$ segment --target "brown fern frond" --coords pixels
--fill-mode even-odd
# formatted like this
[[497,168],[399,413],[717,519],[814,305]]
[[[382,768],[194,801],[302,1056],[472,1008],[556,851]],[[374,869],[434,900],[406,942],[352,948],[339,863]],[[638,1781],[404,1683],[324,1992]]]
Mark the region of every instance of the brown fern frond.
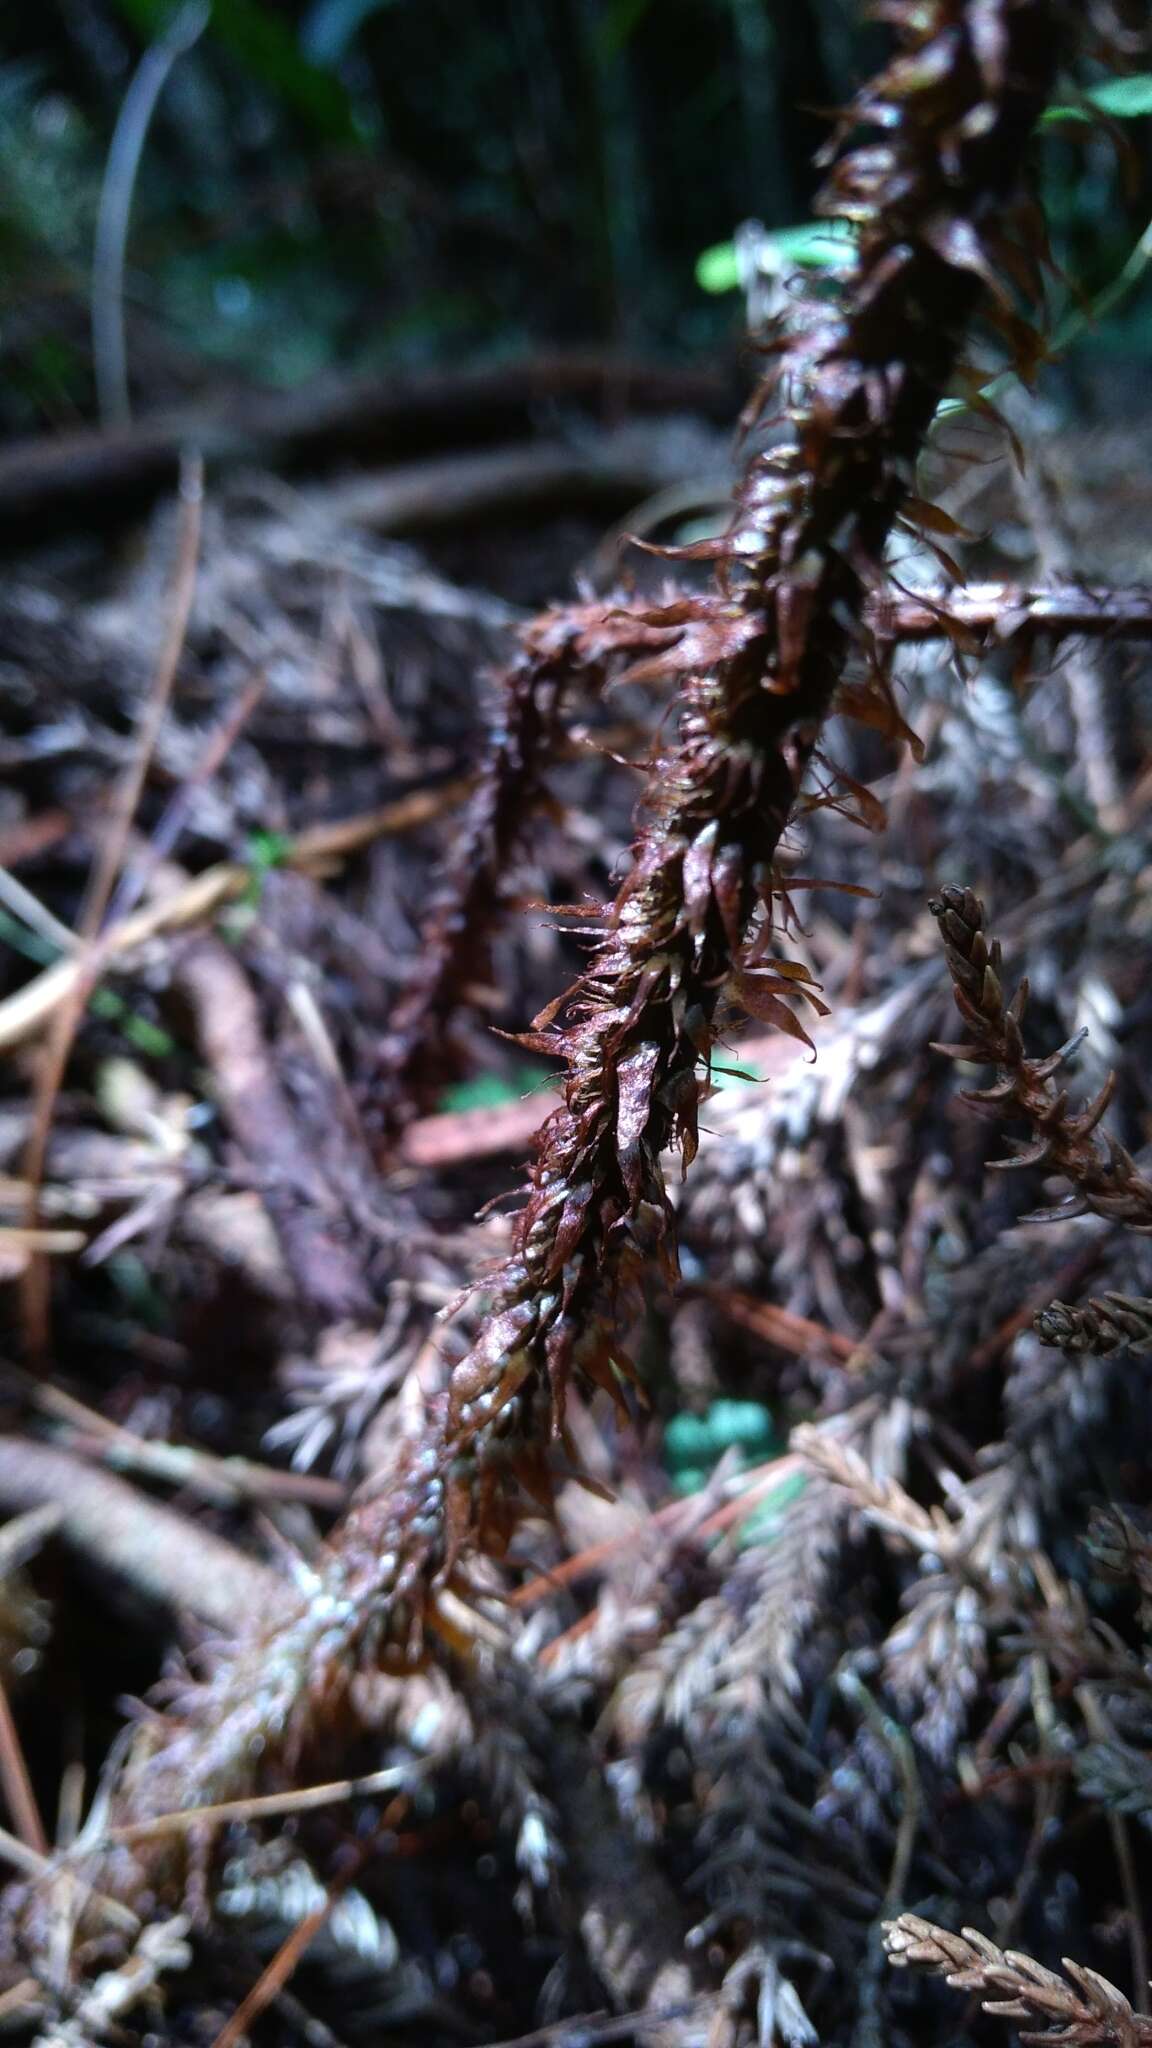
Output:
[[[906,495],[908,468],[956,359],[961,332],[979,297],[978,239],[1015,177],[1021,117],[1046,86],[1050,52],[1028,7],[1004,9],[1001,44],[979,32],[962,6],[901,15],[909,51],[863,98],[856,118],[880,123],[889,139],[843,156],[824,204],[860,220],[857,267],[844,287],[799,301],[780,340],[776,383],[793,431],[787,440],[751,457],[731,530],[718,546],[730,608],[726,621],[710,620],[709,666],[688,677],[678,743],[656,768],[635,860],[566,1023],[544,1016],[538,1044],[568,1061],[565,1101],[544,1126],[515,1254],[498,1282],[490,1325],[454,1378],[449,1427],[478,1440],[531,1383],[561,1427],[564,1385],[572,1371],[612,1385],[624,1360],[611,1328],[653,1254],[672,1267],[670,1214],[658,1154],[678,1138],[687,1165],[695,1152],[700,1057],[707,1054],[720,990],[741,967],[745,933],[757,902],[772,899],[771,855],[785,825],[870,585],[881,576],[883,546]],[[929,90],[916,69],[928,50],[941,73]],[[980,129],[979,142],[956,144],[963,120]],[[781,1009],[775,976],[767,998]]]
[[377,1143],[386,1151],[440,1082],[445,1034],[469,986],[483,977],[487,945],[501,908],[501,890],[509,865],[526,840],[547,793],[545,774],[557,750],[575,694],[601,695],[608,677],[667,639],[628,606],[597,602],[548,611],[519,629],[520,653],[496,679],[494,711],[480,773],[422,922],[412,977],[395,1007],[368,1083],[367,1119]]
[[429,1431],[384,1492],[365,1496],[336,1534],[295,1617],[270,1638],[259,1624],[239,1644],[182,1722],[148,1732],[132,1772],[128,1806],[146,1812],[180,1770],[198,1798],[249,1781],[255,1762],[300,1750],[316,1720],[346,1711],[358,1668],[411,1669],[431,1650],[469,1652],[486,1624],[475,1548],[499,1553],[521,1511],[521,1485],[546,1498],[545,1446],[564,1431],[564,1392],[573,1378],[619,1397],[631,1367],[619,1331],[652,1264],[676,1271],[672,1214],[660,1161],[672,1141],[690,1165],[718,1004],[738,977],[796,1029],[778,984],[799,985],[792,963],[767,963],[747,945],[754,914],[778,893],[772,862],[882,568],[885,546],[907,497],[913,464],[956,366],[966,328],[989,288],[986,249],[1016,188],[1028,137],[1052,84],[1058,41],[1049,0],[917,0],[892,11],[902,51],[851,109],[849,128],[868,133],[836,163],[823,206],[856,224],[856,260],[846,277],[820,282],[790,306],[754,418],[780,407],[784,437],[751,453],[731,529],[719,547],[725,616],[683,684],[676,735],[653,770],[633,860],[580,986],[537,1019],[533,1043],[566,1062],[564,1098],[542,1129],[510,1260],[491,1281],[484,1327],[431,1411]]
[[[427,1099],[438,1078],[444,1034],[470,985],[482,976],[486,946],[500,911],[502,882],[546,795],[546,771],[563,734],[567,708],[579,694],[597,698],[614,675],[632,682],[676,681],[732,652],[734,631],[755,639],[759,621],[720,594],[703,594],[653,603],[620,598],[556,608],[518,628],[519,654],[494,680],[494,714],[473,793],[440,871],[432,900],[422,920],[411,979],[397,1003],[366,1084],[366,1121],[385,1150]],[[1152,591],[1139,585],[1116,590],[1063,581],[1052,589],[987,584],[930,593],[869,593],[862,647],[879,650],[864,678],[842,680],[835,696],[835,711],[921,749],[895,704],[883,657],[895,645],[943,639],[974,651],[986,645],[1105,637],[1152,638]]]
[[1152,1352],[1152,1298],[1109,1292],[1077,1304],[1054,1301],[1036,1314],[1034,1328],[1043,1343],[1072,1351],[1105,1355],[1125,1347],[1139,1356]]
[[929,906],[939,923],[958,1008],[971,1037],[964,1044],[937,1047],[956,1058],[989,1063],[996,1068],[996,1082],[987,1089],[967,1093],[965,1100],[991,1108],[998,1116],[1020,1115],[1031,1127],[1031,1142],[1015,1144],[1013,1159],[992,1163],[1001,1169],[1046,1166],[1072,1181],[1074,1194],[1045,1215],[1074,1216],[1088,1211],[1138,1230],[1152,1230],[1152,1187],[1117,1140],[1096,1135],[1115,1088],[1111,1076],[1092,1103],[1076,1113],[1054,1078],[1080,1042],[1079,1036],[1043,1060],[1026,1055],[1021,1027],[1030,989],[1023,980],[1009,1001],[1001,984],[1001,946],[986,936],[984,906],[971,890],[948,887]]
[[885,1924],[885,1944],[890,1961],[899,1967],[916,1966],[937,1972],[955,1989],[979,1994],[984,2011],[1002,2018],[1040,2023],[1045,2031],[1020,2032],[1022,2043],[1062,2044],[1062,2048],[1144,2048],[1152,2041],[1152,2017],[1137,2012],[1118,1988],[1094,1971],[1065,1958],[1064,1969],[1071,1983],[1026,1955],[998,1948],[989,1938],[968,1927],[956,1935],[915,1914],[908,1912]]

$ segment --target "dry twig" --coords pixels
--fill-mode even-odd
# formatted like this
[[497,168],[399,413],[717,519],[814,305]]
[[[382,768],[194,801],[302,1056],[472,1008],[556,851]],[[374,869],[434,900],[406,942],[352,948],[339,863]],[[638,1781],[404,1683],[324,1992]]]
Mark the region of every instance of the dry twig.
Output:
[[999,2017],[1041,2023],[1045,2030],[1021,2032],[1022,2043],[1062,2043],[1064,2048],[1145,2048],[1152,2040],[1152,2017],[1136,2012],[1118,1988],[1094,1971],[1065,1958],[1064,1967],[1071,1984],[1022,1953],[1002,1950],[987,1937],[968,1927],[956,1935],[915,1914],[907,1913],[886,1925],[885,1938],[889,1959],[899,1967],[918,1966],[940,1973],[953,1988],[979,1994],[984,2010]]
[[984,906],[971,890],[948,887],[929,905],[938,921],[955,990],[956,1005],[972,1036],[963,1044],[937,1047],[954,1058],[994,1064],[998,1072],[994,1086],[965,1095],[969,1102],[990,1107],[999,1116],[1018,1114],[1032,1127],[1031,1143],[1014,1142],[1012,1160],[992,1163],[1002,1168],[1051,1167],[1071,1181],[1075,1193],[1040,1217],[1071,1217],[1090,1211],[1108,1220],[1144,1230],[1152,1229],[1152,1188],[1118,1140],[1095,1135],[1114,1093],[1115,1077],[1111,1075],[1092,1103],[1075,1115],[1054,1078],[1083,1037],[1083,1033],[1044,1059],[1028,1057],[1020,1029],[1030,990],[1025,979],[1007,1001],[1000,978],[1001,956],[999,944],[986,938]]

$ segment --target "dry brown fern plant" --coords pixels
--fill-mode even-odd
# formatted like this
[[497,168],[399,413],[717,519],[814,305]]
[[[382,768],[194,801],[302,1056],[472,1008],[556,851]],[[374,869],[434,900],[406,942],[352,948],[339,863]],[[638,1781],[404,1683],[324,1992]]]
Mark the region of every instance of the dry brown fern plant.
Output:
[[970,890],[948,887],[930,905],[939,924],[959,1010],[971,1036],[964,1044],[937,1047],[958,1059],[994,1064],[997,1078],[991,1087],[966,1093],[965,1099],[1003,1116],[1018,1115],[1031,1126],[1031,1141],[1014,1143],[1012,1159],[994,1165],[1003,1168],[1050,1167],[1073,1183],[1073,1193],[1055,1209],[1041,1212],[1040,1218],[1074,1216],[1089,1211],[1107,1220],[1140,1230],[1152,1229],[1152,1186],[1116,1139],[1096,1135],[1114,1094],[1115,1078],[1111,1075],[1092,1103],[1075,1115],[1055,1078],[1085,1034],[1040,1060],[1026,1054],[1021,1028],[1029,993],[1026,979],[1007,1000],[1001,983],[1001,946],[986,937],[984,906]]
[[[571,706],[582,697],[598,700],[609,681],[676,680],[683,674],[685,623],[672,600],[667,607],[645,605],[622,590],[618,598],[557,608],[519,627],[517,657],[494,678],[494,711],[477,780],[421,926],[412,975],[391,1016],[366,1088],[365,1117],[385,1153],[405,1125],[436,1092],[450,1022],[466,1002],[466,989],[481,978],[487,942],[500,915],[505,877],[547,796],[547,771],[566,733]],[[906,733],[884,674],[893,649],[937,637],[970,651],[1013,641],[1018,650],[1036,641],[1121,632],[1139,637],[1152,631],[1152,603],[1146,594],[1067,585],[1052,593],[995,586],[918,596],[877,589],[867,594],[866,629],[876,669],[870,690],[842,690],[838,708],[854,711],[894,734]]]
[[[1053,1054],[1039,1059],[1027,1055],[1021,1030],[1029,993],[1026,979],[1007,1000],[1001,980],[1001,945],[986,936],[984,907],[971,890],[948,887],[930,906],[938,921],[960,1013],[971,1035],[964,1044],[937,1047],[959,1059],[989,1062],[997,1069],[992,1087],[966,1093],[965,1100],[998,1116],[1022,1118],[1030,1127],[1031,1141],[1013,1141],[1013,1158],[992,1164],[1003,1169],[1049,1167],[1072,1182],[1072,1191],[1057,1206],[1040,1211],[1027,1221],[1071,1218],[1088,1213],[1138,1232],[1152,1231],[1152,1186],[1122,1145],[1098,1128],[1115,1094],[1115,1076],[1110,1074],[1092,1103],[1075,1113],[1056,1077],[1083,1038],[1083,1031]],[[1146,1352],[1152,1342],[1152,1305],[1146,1297],[1112,1291],[1078,1306],[1056,1301],[1037,1311],[1033,1324],[1043,1344],[1105,1357],[1123,1348]]]
[[1123,1347],[1138,1355],[1152,1350],[1152,1301],[1148,1297],[1127,1295],[1110,1290],[1102,1296],[1091,1296],[1083,1303],[1073,1304],[1056,1301],[1037,1313],[1034,1326],[1043,1343],[1070,1351],[1106,1354]]
[[[550,1446],[565,1439],[565,1394],[572,1382],[624,1399],[628,1322],[648,1271],[676,1272],[673,1221],[660,1155],[674,1142],[690,1167],[720,1003],[733,995],[754,1014],[804,1038],[788,998],[806,995],[807,971],[769,952],[773,920],[787,887],[774,860],[796,806],[858,808],[868,799],[821,751],[822,724],[835,708],[898,738],[904,729],[865,629],[870,598],[884,586],[884,550],[897,524],[938,530],[940,520],[910,494],[917,453],[959,365],[966,329],[982,307],[1021,350],[1035,346],[999,276],[1033,274],[1003,252],[1004,219],[1058,61],[1057,16],[1046,0],[892,0],[881,10],[898,36],[898,54],[847,110],[823,208],[855,229],[852,267],[797,296],[768,345],[774,368],[749,409],[750,452],[728,535],[700,550],[718,563],[713,594],[676,599],[639,615],[659,644],[649,663],[681,686],[674,733],[651,773],[632,862],[577,988],[538,1017],[529,1043],[566,1063],[563,1100],[541,1131],[509,1262],[487,1283],[488,1308],[477,1339],[431,1407],[428,1430],[384,1488],[367,1490],[306,1577],[295,1613],[271,1631],[256,1617],[203,1682],[142,1728],[113,1803],[116,1825],[233,1796],[296,1771],[309,1746],[357,1723],[367,1677],[474,1658],[478,1644],[501,1641],[487,1598],[496,1583],[483,1553],[499,1556],[522,1512],[523,1492],[550,1501]],[[102,1890],[163,1898],[185,1867],[171,1837],[101,1856],[94,1873]],[[758,1970],[761,2002],[780,1968],[769,1956]],[[782,2027],[796,1995],[781,1984],[776,1999]]]

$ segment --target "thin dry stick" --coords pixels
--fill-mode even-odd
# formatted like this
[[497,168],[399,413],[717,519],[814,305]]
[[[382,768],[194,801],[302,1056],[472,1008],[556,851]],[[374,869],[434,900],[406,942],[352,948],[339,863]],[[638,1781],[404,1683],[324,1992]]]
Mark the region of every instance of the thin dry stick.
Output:
[[254,2021],[283,1988],[290,1978],[307,1948],[329,1919],[345,1888],[344,1884],[331,1886],[324,1903],[305,1916],[286,1938],[228,2021],[215,2037],[211,2048],[235,2048]]
[[316,1474],[288,1472],[239,1457],[219,1457],[194,1446],[148,1440],[113,1422],[58,1387],[33,1383],[29,1388],[30,1399],[40,1412],[65,1423],[79,1434],[66,1440],[67,1449],[122,1470],[136,1470],[199,1493],[202,1497],[225,1505],[247,1499],[275,1498],[299,1500],[321,1508],[336,1509],[347,1499],[347,1487]]
[[[192,605],[199,552],[203,490],[203,466],[199,457],[190,457],[182,465],[180,491],[181,518],[167,632],[137,727],[133,754],[119,788],[91,878],[78,933],[81,944],[74,963],[77,971],[70,995],[58,1013],[37,1079],[32,1126],[22,1165],[28,1191],[25,1224],[34,1231],[40,1222],[39,1202],[54,1111],[84,1006],[98,974],[103,945],[96,937],[122,861],[130,830],[174,683]],[[50,1349],[50,1267],[44,1255],[33,1252],[21,1277],[21,1306],[26,1348],[31,1363],[42,1365]]]
[[78,1556],[112,1580],[131,1584],[145,1598],[196,1614],[222,1632],[234,1629],[241,1617],[261,1611],[273,1614],[292,1605],[293,1589],[272,1570],[210,1530],[158,1502],[108,1472],[90,1466],[65,1451],[38,1441],[0,1435],[0,1509],[15,1512],[48,1505],[59,1509],[58,1538]]
[[[59,1860],[39,1853],[5,1829],[0,1828],[0,1858],[25,1877],[37,1881],[50,1881],[57,1876],[62,1866]],[[87,1895],[94,1908],[112,1925],[132,1938],[139,1932],[140,1918],[121,1901],[98,1891],[89,1891]]]
[[0,1774],[10,1815],[20,1837],[38,1854],[47,1855],[49,1843],[33,1790],[23,1749],[11,1710],[6,1688],[0,1680]]
[[329,1323],[369,1318],[373,1310],[373,1295],[354,1242],[347,1241],[346,1216],[319,1167],[302,1142],[291,1104],[278,1078],[253,989],[233,951],[211,935],[197,935],[177,952],[173,972],[192,1009],[198,1045],[212,1076],[214,1094],[227,1125],[254,1173],[300,1302],[308,1313]]
[[0,2026],[10,2019],[33,2018],[40,2009],[42,1992],[39,1980],[33,1977],[26,1977],[19,1980],[0,1996]]
[[972,634],[978,642],[1009,642],[1020,638],[1108,638],[1144,640],[1152,636],[1152,587],[1142,585],[1114,587],[1069,583],[1051,587],[972,584],[934,596],[905,593],[877,598],[869,613],[869,626],[879,641],[912,642]]
[[209,735],[200,757],[165,810],[141,860],[123,872],[108,908],[106,927],[119,924],[138,903],[163,860],[169,854],[180,837],[196,794],[214,779],[263,696],[267,679],[262,672],[251,677],[216,728]]
[[513,1590],[508,1597],[511,1607],[533,1605],[590,1574],[633,1543],[641,1541],[650,1530],[681,1521],[685,1530],[701,1538],[717,1533],[750,1514],[764,1496],[805,1471],[804,1459],[788,1452],[740,1475],[741,1487],[734,1497],[697,1524],[694,1519],[702,1497],[712,1490],[708,1484],[693,1493],[668,1502],[620,1534],[591,1545],[548,1570]]
[[128,1844],[172,1833],[183,1833],[190,1829],[264,1819],[311,1810],[396,1789],[410,1781],[414,1774],[412,1767],[386,1767],[367,1775],[275,1794],[259,1795],[204,1807],[182,1809],[112,1828],[101,1840],[105,1843]]
[[162,36],[146,52],[129,85],[116,123],[100,195],[93,259],[91,309],[93,360],[100,418],[104,428],[129,424],[130,412],[124,320],[124,268],[133,195],[147,133],[163,87],[176,61],[195,44],[210,19],[210,7],[201,0],[191,0],[173,19]]

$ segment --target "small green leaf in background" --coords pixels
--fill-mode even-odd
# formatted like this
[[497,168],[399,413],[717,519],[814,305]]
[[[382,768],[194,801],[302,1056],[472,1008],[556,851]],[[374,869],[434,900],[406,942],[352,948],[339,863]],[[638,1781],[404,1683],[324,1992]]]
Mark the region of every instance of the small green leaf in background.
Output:
[[93,1014],[117,1026],[126,1040],[140,1052],[160,1058],[170,1058],[179,1051],[178,1045],[169,1033],[146,1017],[135,1013],[126,1001],[109,988],[96,988],[90,998],[90,1008]]
[[[846,244],[852,241],[854,229],[842,219],[812,222],[765,232],[760,246],[768,260],[765,269],[827,269],[840,261]],[[706,292],[718,294],[737,289],[741,281],[739,260],[735,242],[730,241],[708,248],[698,258],[695,271],[696,283]]]
[[547,1085],[552,1078],[550,1073],[538,1067],[525,1064],[517,1067],[511,1078],[495,1074],[480,1074],[446,1088],[439,1098],[438,1106],[441,1111],[457,1111],[498,1107],[521,1100],[525,1096]]
[[776,1430],[771,1411],[761,1403],[724,1398],[713,1401],[702,1415],[686,1412],[671,1418],[664,1431],[664,1462],[677,1492],[687,1494],[702,1486],[722,1456],[733,1450],[739,1451],[741,1468],[765,1461],[776,1445]]
[[700,254],[695,267],[695,276],[698,286],[706,292],[713,294],[720,294],[736,289],[740,281],[739,266],[735,246],[731,241],[710,247]]
[[1046,127],[1069,122],[1086,122],[1091,120],[1093,110],[1115,119],[1133,119],[1152,114],[1152,72],[1109,80],[1086,91],[1082,103],[1051,106],[1042,117],[1041,125]]
[[272,831],[260,829],[250,835],[247,848],[247,862],[255,870],[268,870],[282,864],[291,847],[291,840],[285,835]]
[[265,879],[268,873],[282,864],[290,848],[291,841],[283,835],[272,831],[258,830],[249,835],[246,848],[246,863],[249,869],[249,880],[238,907],[249,912],[259,904]]

